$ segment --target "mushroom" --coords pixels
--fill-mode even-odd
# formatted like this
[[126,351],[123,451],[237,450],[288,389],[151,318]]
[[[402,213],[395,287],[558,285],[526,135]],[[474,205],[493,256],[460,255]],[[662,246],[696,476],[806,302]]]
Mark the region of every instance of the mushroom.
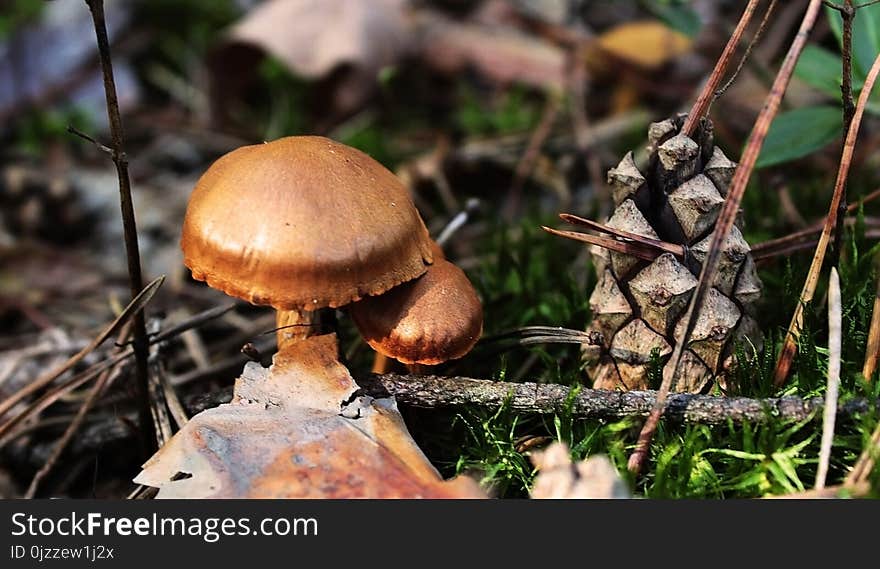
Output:
[[435,243],[434,262],[422,276],[397,287],[382,295],[368,297],[351,305],[348,310],[357,327],[367,343],[379,353],[409,365],[434,365],[464,356],[475,345],[482,331],[483,318],[481,303],[472,285],[462,270],[447,260]]
[[184,261],[194,278],[231,295],[258,305],[270,305],[277,310],[279,352],[287,344],[310,335],[314,310],[344,306],[369,295],[378,295],[423,274],[433,259],[432,242],[406,188],[390,171],[364,153],[343,144],[319,136],[296,136],[239,148],[216,160],[198,181],[188,203],[181,239]]

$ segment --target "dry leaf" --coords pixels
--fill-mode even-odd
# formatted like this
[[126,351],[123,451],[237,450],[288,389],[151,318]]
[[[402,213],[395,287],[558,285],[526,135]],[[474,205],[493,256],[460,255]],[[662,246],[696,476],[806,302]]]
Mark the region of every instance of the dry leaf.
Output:
[[272,0],[258,6],[231,30],[230,41],[254,45],[276,57],[295,73],[306,78],[319,78],[341,65],[347,64],[376,71],[395,62],[406,51],[412,40],[405,13],[408,0],[372,0],[368,3],[361,0]]
[[337,71],[343,70],[334,80],[332,95],[327,102],[331,115],[343,116],[356,110],[375,90],[379,72],[383,67],[394,65],[412,49],[413,32],[407,11],[409,0],[270,0],[259,5],[231,29],[227,41],[212,56],[212,100],[215,115],[222,120],[228,111],[227,105],[250,81],[260,59],[267,53],[276,58],[294,74],[307,79],[322,79]]
[[277,357],[269,370],[249,362],[237,382],[232,402],[198,414],[146,463],[134,482],[159,488],[158,498],[486,498],[475,481],[462,477],[445,482],[411,438],[392,398],[355,397],[358,388],[347,371],[336,359],[337,347],[335,334],[313,337],[291,346]]
[[688,37],[666,26],[658,21],[648,20],[621,24],[601,34],[586,56],[592,68],[609,68],[608,58],[619,60],[649,70],[655,70],[690,50],[692,42]]
[[526,34],[511,27],[454,21],[425,11],[419,15],[420,53],[426,64],[444,73],[457,74],[469,68],[476,69],[486,78],[499,83],[519,82],[544,89],[562,89],[566,80],[566,55],[563,49],[548,42]]
[[532,461],[539,470],[531,492],[531,499],[593,499],[632,498],[630,491],[607,457],[603,455],[596,455],[576,464],[571,461],[568,447],[564,443],[555,442],[544,451],[532,454]]

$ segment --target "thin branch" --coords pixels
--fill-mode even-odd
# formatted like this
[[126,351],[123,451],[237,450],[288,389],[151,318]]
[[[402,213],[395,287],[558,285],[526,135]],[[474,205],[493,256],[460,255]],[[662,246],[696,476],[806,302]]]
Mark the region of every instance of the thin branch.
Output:
[[842,315],[840,284],[836,269],[832,267],[829,279],[828,307],[829,345],[829,360],[827,376],[827,384],[820,451],[815,486],[816,491],[824,488],[830,461],[835,428],[836,413],[831,410],[837,407],[840,378],[841,353]]
[[67,130],[68,132],[77,136],[93,144],[96,148],[112,157],[115,155],[114,151],[91,136],[83,132],[72,125],[68,125]]
[[[853,0],[844,0],[840,13],[842,20],[842,47],[841,51],[842,67],[841,96],[842,96],[843,132],[847,133],[852,122],[855,110],[852,79],[853,61],[853,23],[856,13]],[[843,240],[844,227],[839,222],[835,227],[833,246],[831,250],[831,264],[836,267],[839,262],[840,251]],[[847,185],[844,181],[838,208],[838,214],[841,219],[845,217],[847,197]]]
[[851,163],[859,128],[864,111],[880,70],[880,55],[877,56],[868,74],[858,100],[856,111],[846,137],[833,195],[825,221],[820,239],[810,267],[808,275],[786,335],[785,341],[777,362],[774,380],[777,386],[782,385],[787,378],[797,346],[796,342],[803,323],[804,306],[812,300],[817,285],[827,249],[834,229],[837,224],[842,198]]
[[696,289],[693,294],[684,321],[683,333],[677,337],[670,364],[666,366],[655,406],[642,429],[636,447],[628,462],[629,472],[640,473],[647,455],[650,443],[656,430],[673,380],[677,375],[681,358],[698,318],[704,299],[710,288],[720,258],[722,247],[734,224],[749,179],[772,121],[776,114],[801,52],[814,25],[821,7],[821,0],[811,0],[808,6],[797,35],[794,39],[777,75],[754,126],[747,145],[731,182],[728,195],[721,209]]
[[[112,65],[109,41],[105,20],[103,0],[85,0],[92,15],[102,71],[109,123],[112,140],[112,157],[118,176],[125,248],[126,251],[131,297],[135,298],[143,287],[137,230],[127,161],[124,151],[124,136]],[[152,426],[149,401],[148,365],[149,347],[143,312],[138,312],[133,319],[133,346],[135,357],[135,373],[138,392],[139,423],[144,453],[147,457],[154,451],[156,442]]]
[[86,399],[80,407],[76,415],[60,439],[56,442],[53,450],[46,462],[34,476],[24,497],[28,499],[34,498],[41,482],[48,476],[86,418],[88,413],[114,377],[120,373],[121,365],[104,371],[95,383]]
[[727,91],[735,81],[745,64],[749,59],[754,48],[758,43],[763,35],[767,25],[776,7],[778,0],[771,0],[769,5],[761,21],[758,29],[748,45],[736,68],[724,85],[716,90],[706,110],[706,114],[708,114],[712,103],[713,103]]
[[717,62],[710,76],[693,106],[682,129],[682,133],[687,136],[691,136],[705,113],[723,77],[735,51],[758,5],[761,0],[750,0]]

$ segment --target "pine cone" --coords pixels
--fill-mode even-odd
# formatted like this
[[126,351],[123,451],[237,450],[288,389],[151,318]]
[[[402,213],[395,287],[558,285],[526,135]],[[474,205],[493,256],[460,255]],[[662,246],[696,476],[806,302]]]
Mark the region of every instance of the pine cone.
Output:
[[[608,175],[615,207],[606,227],[684,246],[684,255],[659,252],[652,261],[592,246],[598,282],[589,299],[593,317],[589,330],[598,345],[584,351],[594,388],[634,390],[650,388],[649,371],[653,351],[666,363],[671,355],[700,272],[723,201],[736,167],[713,142],[711,122],[705,121],[694,139],[680,133],[685,116],[652,124],[649,129],[648,164],[640,171],[630,151]],[[760,351],[763,337],[754,317],[754,307],[761,294],[761,283],[738,220],[727,239],[713,283],[683,356],[673,391],[699,392],[714,380],[723,382],[734,361],[735,342],[747,340]]]

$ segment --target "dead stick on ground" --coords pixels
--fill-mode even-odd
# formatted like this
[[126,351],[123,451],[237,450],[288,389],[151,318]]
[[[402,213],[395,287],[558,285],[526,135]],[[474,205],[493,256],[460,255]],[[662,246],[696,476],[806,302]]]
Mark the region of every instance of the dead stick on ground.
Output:
[[[565,385],[527,382],[520,383],[500,382],[462,377],[401,375],[396,374],[378,375],[373,374],[357,378],[363,394],[378,398],[393,395],[400,404],[421,408],[454,409],[466,406],[493,410],[505,405],[515,412],[545,415],[568,412],[575,419],[614,420],[648,416],[656,400],[656,391],[632,391],[628,392],[582,389],[575,393]],[[724,426],[727,422],[759,424],[774,421],[802,421],[822,414],[823,398],[802,399],[797,397],[758,399],[674,393],[667,398],[663,415],[669,421]],[[82,453],[132,437],[125,415],[116,415],[91,423],[81,431],[70,447],[70,453]],[[232,387],[228,388],[187,398],[187,410],[193,414],[231,401]],[[877,411],[880,402],[854,398],[838,406],[838,417],[843,418]],[[39,466],[45,462],[53,447],[48,443],[19,449],[26,455],[15,459]]]
[[[383,375],[372,374],[356,378],[364,394],[379,398],[393,395],[400,404],[423,408],[453,408],[467,405],[494,410],[506,404],[513,411],[538,414],[570,413],[577,419],[617,419],[647,416],[656,401],[657,391],[617,391],[582,389],[575,393],[566,385],[526,382],[520,383],[492,381],[462,377],[387,374]],[[725,425],[729,419],[735,423],[765,423],[771,421],[802,421],[821,412],[825,401],[820,397],[806,399],[787,397],[759,399],[676,393],[668,397],[665,404],[665,417],[672,421],[716,425]],[[192,413],[230,401],[232,388],[197,397],[188,402]],[[872,412],[880,402],[854,398],[838,406],[838,413],[841,417]]]
[[[131,297],[135,298],[143,287],[136,223],[126,156],[124,152],[124,136],[111,60],[109,41],[105,21],[103,0],[85,0],[92,15],[102,71],[112,143],[112,159],[116,167],[119,184],[122,219],[130,285]],[[149,349],[143,311],[135,315],[133,322],[133,348],[135,356],[135,372],[138,394],[139,423],[145,456],[149,456],[156,449],[148,397],[148,365]]]
[[852,159],[862,117],[880,70],[880,55],[877,56],[869,72],[859,97],[854,116],[846,136],[833,195],[818,244],[798,303],[788,329],[785,340],[775,370],[774,379],[776,386],[781,386],[786,380],[796,351],[799,332],[803,324],[803,316],[804,306],[812,300],[819,278],[821,270],[832,234],[838,222],[839,206],[841,202]]
[[[721,253],[721,249],[733,226],[749,179],[772,121],[776,114],[806,40],[816,21],[822,0],[810,0],[799,30],[791,45],[756,121],[745,149],[730,185],[729,193],[721,209],[696,289],[693,294],[684,321],[684,332],[677,338],[670,364],[665,369],[655,406],[640,432],[636,447],[628,462],[628,469],[636,475],[641,471],[665,404],[665,400],[678,370],[682,355],[695,325],[704,299],[711,286]],[[699,112],[695,107],[688,118],[693,118]]]

